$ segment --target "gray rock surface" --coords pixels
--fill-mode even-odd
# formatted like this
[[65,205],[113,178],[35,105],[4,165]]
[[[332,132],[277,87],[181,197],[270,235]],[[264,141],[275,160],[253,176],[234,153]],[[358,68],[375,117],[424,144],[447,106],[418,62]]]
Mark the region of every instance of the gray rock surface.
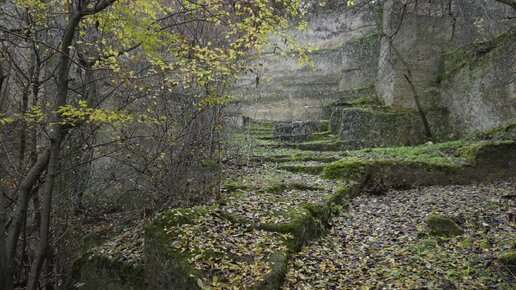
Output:
[[[370,9],[355,10],[342,8],[324,10],[310,17],[307,31],[288,30],[298,41],[320,48],[311,54],[315,64],[314,70],[291,57],[285,58],[268,55],[253,60],[258,69],[241,77],[234,88],[237,99],[235,106],[242,114],[253,119],[279,121],[331,119],[332,131],[350,142],[377,145],[415,144],[426,141],[421,138],[420,128],[416,126],[420,118],[405,115],[404,109],[416,109],[414,94],[418,95],[423,108],[431,111],[446,109],[450,114],[430,120],[437,140],[457,138],[516,122],[516,42],[514,34],[516,23],[516,11],[496,1],[459,0],[435,2],[388,0],[378,10]],[[342,104],[350,104],[361,98],[373,99],[392,109],[401,109],[400,114],[380,115],[348,110],[342,118]],[[280,48],[285,46],[280,39],[272,39]],[[415,86],[415,93],[406,78],[407,74]],[[501,33],[509,34],[504,39],[499,38]],[[340,130],[344,123],[347,129]],[[387,141],[374,141],[383,138]]]
[[[357,142],[356,147],[374,147],[397,146],[404,146],[422,144],[428,141],[420,114],[415,110],[408,109],[402,110],[395,110],[384,108],[374,108],[364,107],[360,108],[344,107],[335,107],[332,112],[331,125],[331,129],[334,134],[338,134],[344,140]],[[446,140],[449,133],[447,129],[447,114],[446,110],[437,110],[427,110],[426,114],[434,140]]]
[[450,110],[450,126],[457,137],[463,137],[469,134],[485,131],[512,122],[516,122],[516,34],[498,37],[497,41],[484,43],[475,49],[465,50],[459,49],[447,55],[445,76],[442,85],[442,103]]
[[[315,65],[313,69],[308,64],[300,64],[295,57],[283,57],[267,54],[255,60],[255,69],[240,77],[233,91],[239,101],[236,105],[244,115],[259,120],[289,121],[296,120],[318,120],[329,115],[328,106],[341,99],[349,101],[371,93],[375,81],[380,44],[377,29],[374,12],[367,10],[357,12],[349,9],[339,8],[330,12],[314,15],[308,21],[308,30],[300,32],[293,28],[287,32],[301,42],[307,44],[316,49],[310,55]],[[283,39],[273,39],[279,46],[283,46]]]
[[283,121],[281,122],[275,122],[273,130],[273,136],[277,139],[284,141],[301,141],[310,139],[313,133],[320,131],[321,127],[320,122],[314,121],[295,121],[291,122]]

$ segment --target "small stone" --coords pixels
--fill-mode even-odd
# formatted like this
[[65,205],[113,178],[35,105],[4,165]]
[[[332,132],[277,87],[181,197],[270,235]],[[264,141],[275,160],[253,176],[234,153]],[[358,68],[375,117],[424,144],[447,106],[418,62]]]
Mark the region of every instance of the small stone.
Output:
[[434,214],[428,215],[427,224],[428,228],[431,235],[440,236],[444,236],[448,237],[460,235],[464,233],[464,230],[451,219],[447,217],[440,215]]

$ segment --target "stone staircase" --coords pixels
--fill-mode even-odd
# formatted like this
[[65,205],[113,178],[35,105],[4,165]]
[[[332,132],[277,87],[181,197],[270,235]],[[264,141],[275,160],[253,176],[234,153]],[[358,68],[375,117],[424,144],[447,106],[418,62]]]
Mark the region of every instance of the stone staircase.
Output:
[[[253,123],[234,136],[239,140],[251,140],[249,166],[229,177],[225,184],[226,195],[220,200],[210,205],[184,209],[174,209],[160,214],[127,241],[120,237],[115,251],[107,251],[103,246],[93,249],[76,262],[73,278],[85,289],[121,289],[281,289],[289,261],[308,243],[324,236],[332,226],[334,219],[354,197],[364,193],[379,193],[391,188],[405,188],[438,184],[461,184],[514,177],[516,165],[516,142],[499,132],[472,139],[425,146],[383,148],[343,151],[335,143],[342,142],[333,136],[325,122],[321,122],[316,130],[294,130],[295,140],[282,136],[278,136],[278,132],[288,135],[289,130],[276,130],[273,123]],[[133,241],[143,239],[144,243],[131,247]]]

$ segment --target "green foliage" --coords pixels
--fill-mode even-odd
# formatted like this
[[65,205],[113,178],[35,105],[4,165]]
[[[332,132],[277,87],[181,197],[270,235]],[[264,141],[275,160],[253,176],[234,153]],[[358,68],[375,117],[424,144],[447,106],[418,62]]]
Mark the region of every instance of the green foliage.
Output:
[[[142,77],[138,63],[149,64],[145,71],[145,77],[160,75],[164,81],[160,88],[148,93],[154,97],[159,94],[169,94],[177,88],[191,91],[192,102],[201,110],[207,106],[223,105],[233,98],[225,89],[242,70],[249,66],[241,58],[250,53],[264,53],[270,44],[269,37],[275,34],[285,39],[285,48],[281,50],[281,54],[296,55],[300,62],[310,62],[307,54],[310,49],[300,44],[282,30],[290,25],[290,20],[302,17],[306,11],[306,4],[299,0],[264,0],[241,2],[228,5],[226,1],[218,0],[198,3],[187,0],[168,1],[158,0],[137,1],[133,0],[116,0],[104,10],[95,10],[97,6],[91,4],[80,11],[68,1],[56,1],[14,0],[14,6],[29,10],[33,21],[28,31],[40,31],[56,25],[72,15],[80,15],[81,22],[72,46],[72,54],[81,54],[91,63],[95,71],[108,71],[111,75],[111,84],[115,86],[128,86],[138,93],[149,90],[138,82]],[[61,123],[75,125],[79,119],[84,119],[88,122],[116,123],[148,121],[153,122],[163,122],[162,116],[132,116],[128,113],[92,107],[81,104],[76,108],[70,103],[56,110],[62,117]],[[203,23],[213,34],[208,36],[198,35],[187,32],[189,23]],[[18,120],[31,122],[30,116],[24,113],[13,116],[0,116],[0,126]],[[38,116],[45,120],[55,112],[41,111],[44,116]],[[94,11],[87,14],[83,11]]]

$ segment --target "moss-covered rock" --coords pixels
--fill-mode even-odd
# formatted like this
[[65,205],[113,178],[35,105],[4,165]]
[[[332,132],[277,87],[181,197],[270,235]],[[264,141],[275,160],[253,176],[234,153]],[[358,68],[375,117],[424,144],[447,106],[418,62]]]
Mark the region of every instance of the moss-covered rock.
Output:
[[248,184],[236,182],[228,182],[224,184],[224,187],[227,191],[232,192],[243,190],[243,191],[250,190],[252,187]]
[[325,166],[322,173],[323,177],[329,179],[354,180],[364,183],[364,189],[381,187],[390,188],[401,188],[434,185],[461,184],[482,181],[491,181],[503,178],[509,178],[516,174],[513,169],[516,164],[516,141],[457,141],[426,146],[390,148],[380,148],[352,151],[345,158]]
[[234,223],[223,217],[221,212],[217,207],[203,208],[188,212],[175,210],[164,213],[150,224],[146,229],[147,242],[145,247],[146,267],[149,283],[154,289],[199,289],[205,287],[251,289],[256,285],[277,285],[273,280],[277,280],[283,275],[280,256],[287,257],[287,247],[285,243],[291,236],[257,229],[244,224]]
[[441,236],[450,237],[464,234],[464,230],[459,226],[451,219],[447,217],[440,215],[434,214],[430,214],[427,219],[427,225],[429,234],[437,236]]
[[362,178],[363,175],[368,174],[371,169],[373,164],[371,161],[354,158],[346,158],[325,166],[322,172],[322,176],[328,179],[356,180]]
[[500,255],[500,261],[502,261],[505,265],[512,266],[516,266],[516,250],[509,250],[511,251],[507,251]]
[[294,173],[302,173],[316,175],[320,174],[323,170],[324,166],[321,164],[285,164],[287,165],[282,165],[277,168],[288,171]]

